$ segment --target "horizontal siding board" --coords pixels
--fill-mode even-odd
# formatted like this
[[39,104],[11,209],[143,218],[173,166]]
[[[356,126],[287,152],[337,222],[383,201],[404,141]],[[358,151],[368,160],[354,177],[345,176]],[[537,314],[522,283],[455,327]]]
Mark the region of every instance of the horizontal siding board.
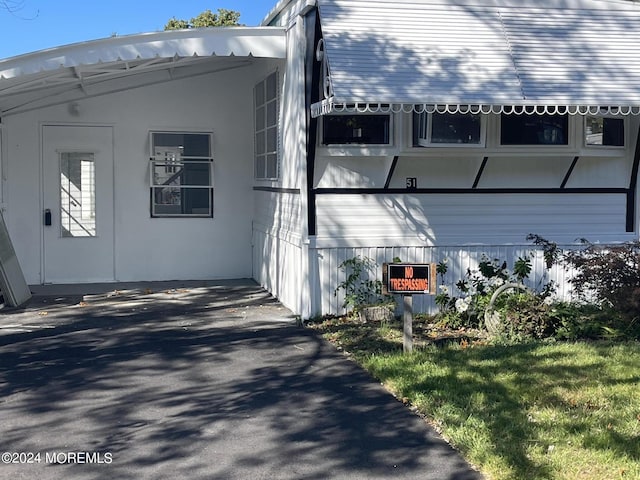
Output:
[[323,238],[383,238],[434,243],[465,237],[468,242],[485,241],[493,238],[523,241],[528,233],[563,236],[571,241],[581,236],[595,241],[601,236],[624,234],[626,215],[626,196],[611,194],[587,195],[561,195],[435,195],[405,196],[377,195],[322,195],[317,197],[317,215],[318,237]]
[[303,300],[308,293],[305,288],[303,261],[303,251],[299,244],[295,244],[284,240],[282,238],[254,228],[253,233],[253,278],[264,288],[279,299],[282,303],[294,312],[301,312]]
[[255,223],[261,225],[263,229],[274,229],[298,235],[301,235],[302,223],[301,200],[299,194],[291,193],[254,191],[254,219]]

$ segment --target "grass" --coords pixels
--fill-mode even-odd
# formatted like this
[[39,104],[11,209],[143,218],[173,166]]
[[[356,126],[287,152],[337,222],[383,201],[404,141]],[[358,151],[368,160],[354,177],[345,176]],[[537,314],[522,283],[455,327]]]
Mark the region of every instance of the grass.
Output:
[[501,480],[565,479],[574,480],[640,479],[640,343],[575,342],[571,343],[532,343],[517,345],[493,345],[462,336],[463,341],[434,346],[428,332],[419,328],[418,348],[410,355],[402,355],[399,325],[364,324],[346,319],[329,319],[311,325],[342,350],[347,352],[398,397],[424,415],[469,462],[475,465],[490,479]]

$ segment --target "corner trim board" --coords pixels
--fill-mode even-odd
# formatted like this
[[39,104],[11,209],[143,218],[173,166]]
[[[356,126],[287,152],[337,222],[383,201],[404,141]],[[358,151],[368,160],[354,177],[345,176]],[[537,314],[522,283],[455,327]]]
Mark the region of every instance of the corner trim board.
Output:
[[636,225],[636,200],[637,202],[636,194],[639,170],[640,168],[640,126],[638,132],[631,175],[627,198],[626,227],[626,232],[634,232]]

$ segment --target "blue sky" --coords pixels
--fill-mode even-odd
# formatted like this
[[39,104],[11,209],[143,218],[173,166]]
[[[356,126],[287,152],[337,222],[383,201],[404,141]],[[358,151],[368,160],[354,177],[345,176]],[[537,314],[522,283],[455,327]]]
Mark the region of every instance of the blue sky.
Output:
[[214,2],[199,0],[4,0],[10,4],[19,4],[19,9],[12,13],[0,8],[0,59],[62,45],[107,37],[114,34],[123,35],[162,30],[166,22],[172,17],[183,19],[189,19],[208,9],[216,12],[219,8],[240,11],[240,23],[251,26],[258,25],[264,17],[276,4],[278,0],[219,0]]

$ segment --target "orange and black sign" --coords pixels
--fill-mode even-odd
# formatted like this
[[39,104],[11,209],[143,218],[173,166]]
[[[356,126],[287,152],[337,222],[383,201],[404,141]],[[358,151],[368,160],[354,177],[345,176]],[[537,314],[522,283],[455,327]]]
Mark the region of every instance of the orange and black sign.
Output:
[[385,263],[383,267],[383,283],[388,294],[435,294],[436,287],[435,282],[435,264],[419,264],[397,263]]

